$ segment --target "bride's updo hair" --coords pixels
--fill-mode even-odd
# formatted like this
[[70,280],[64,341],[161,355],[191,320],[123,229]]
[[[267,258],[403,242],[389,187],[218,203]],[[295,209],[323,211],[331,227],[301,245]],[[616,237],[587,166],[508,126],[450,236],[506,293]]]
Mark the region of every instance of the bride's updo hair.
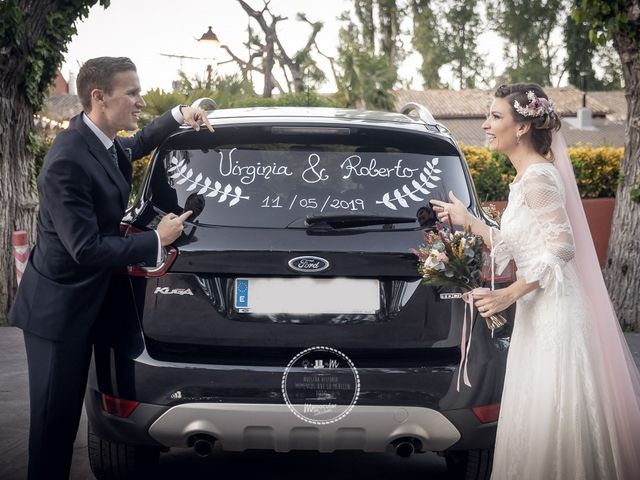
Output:
[[550,152],[553,132],[559,130],[561,126],[561,121],[547,95],[539,85],[531,83],[520,83],[516,84],[501,85],[494,94],[496,98],[505,98],[511,106],[512,116],[516,122],[531,122],[530,135],[530,142],[536,152],[545,157],[550,157]]

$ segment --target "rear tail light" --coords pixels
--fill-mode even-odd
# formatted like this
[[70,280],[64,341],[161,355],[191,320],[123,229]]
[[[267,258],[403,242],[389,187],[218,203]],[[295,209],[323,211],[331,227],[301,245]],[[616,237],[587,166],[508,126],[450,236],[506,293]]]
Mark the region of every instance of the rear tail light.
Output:
[[102,393],[101,396],[101,400],[102,408],[106,413],[123,418],[128,418],[137,407],[139,402],[134,401],[110,396]]
[[[154,267],[145,267],[134,265],[127,266],[126,269],[119,269],[118,273],[132,276],[149,278],[160,277],[166,274],[176,259],[178,254],[178,250],[175,247],[170,246],[164,247],[166,255],[163,261],[158,265]],[[121,234],[125,235],[129,233],[134,233],[141,232],[141,230],[128,224],[122,223],[121,222],[120,227]]]
[[131,276],[152,278],[155,277],[160,277],[165,275],[177,257],[178,252],[176,248],[169,246],[170,247],[165,247],[166,257],[164,261],[159,265],[155,267],[128,266],[126,268],[126,274]]
[[500,402],[495,404],[488,405],[482,406],[472,407],[472,410],[481,423],[488,423],[497,421],[499,416],[500,406]]

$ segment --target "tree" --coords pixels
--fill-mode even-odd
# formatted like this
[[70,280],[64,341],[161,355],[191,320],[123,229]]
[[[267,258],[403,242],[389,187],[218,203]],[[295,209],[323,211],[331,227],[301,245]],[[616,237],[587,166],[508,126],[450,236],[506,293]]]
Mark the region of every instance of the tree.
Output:
[[605,90],[618,90],[623,88],[623,79],[622,68],[619,56],[613,47],[611,40],[603,45],[598,45],[594,57],[594,64],[603,72],[598,78],[599,83],[598,88]]
[[448,22],[447,35],[450,63],[461,88],[475,88],[477,80],[482,78],[482,71],[484,67],[483,59],[477,52],[477,37],[482,31],[481,19],[477,11],[478,0],[453,0],[449,4],[444,16]]
[[[564,64],[564,71],[568,73],[568,79],[570,84],[578,88],[582,88],[581,75],[585,76],[587,90],[605,90],[621,88],[621,67],[610,38],[605,45],[597,45],[589,41],[590,24],[585,21],[576,22],[571,16],[567,16],[563,30],[564,42],[567,54]],[[581,0],[573,0],[572,8],[580,6]],[[603,72],[599,77],[596,73],[595,65]]]
[[31,182],[35,141],[33,131],[33,116],[42,106],[46,92],[55,77],[68,43],[76,32],[75,21],[86,16],[91,6],[97,3],[107,7],[110,0],[4,0],[0,9],[0,183],[0,304],[0,319],[6,315],[16,284],[13,257],[11,253],[11,235],[13,230],[27,230],[30,234],[30,241],[34,240],[37,199]]
[[338,89],[338,101],[350,107],[392,110],[394,105],[392,90],[397,80],[397,70],[388,57],[368,51],[365,46],[367,42],[366,38],[356,24],[349,20],[348,16],[343,15],[342,20],[349,23],[340,29],[340,40],[337,63],[341,69],[341,73],[337,75],[336,82]]
[[447,51],[446,36],[442,26],[439,13],[436,9],[434,0],[411,0],[411,9],[413,24],[412,46],[422,56],[422,62],[419,70],[422,77],[424,88],[441,88],[445,86],[439,74],[439,69],[449,61],[449,56]]
[[[224,45],[222,47],[240,67],[243,73],[243,78],[247,80],[249,71],[256,71],[264,75],[263,97],[270,98],[275,88],[283,95],[285,90],[275,77],[274,72],[276,65],[280,66],[286,79],[289,92],[301,93],[309,86],[305,84],[305,76],[307,81],[312,79],[317,83],[324,80],[324,74],[317,66],[311,55],[312,48],[316,47],[315,38],[323,27],[322,22],[311,22],[302,14],[298,14],[298,20],[308,23],[311,27],[311,32],[304,47],[291,56],[286,51],[277,34],[277,24],[288,18],[273,13],[270,9],[270,0],[263,0],[263,8],[259,10],[253,8],[244,0],[237,0],[249,17],[257,22],[264,36],[262,37],[249,31],[249,40],[247,44],[251,52],[248,60],[244,60],[233,52],[228,46]],[[256,59],[262,59],[261,65],[253,65]]]
[[379,23],[378,24],[380,47],[380,53],[390,59],[393,65],[397,68],[405,56],[402,48],[403,44],[400,38],[400,22],[404,16],[404,12],[397,4],[396,0],[378,0],[377,5]]
[[340,19],[345,25],[341,28],[337,64],[342,72],[336,74],[339,101],[349,106],[373,108],[391,110],[394,106],[392,90],[398,79],[398,68],[404,57],[401,38],[400,25],[404,16],[404,10],[398,6],[396,0],[354,0],[355,19],[350,16],[348,12],[344,12]]
[[640,228],[640,0],[582,0],[573,13],[577,22],[588,22],[591,27],[589,38],[595,42],[603,46],[610,37],[621,61],[627,102],[627,125],[625,139],[625,152],[621,167],[624,176],[617,189],[611,236],[609,242],[608,257],[604,273],[611,298],[621,324],[624,329],[640,330],[640,303],[637,298],[640,287],[640,263],[638,259]]
[[554,61],[560,48],[551,41],[551,35],[558,24],[558,20],[561,16],[563,1],[559,0],[487,0],[487,18],[492,19],[492,28],[505,39],[505,56],[509,64],[505,72],[511,82],[530,81],[545,85],[551,85],[551,79],[557,67]]
[[[593,66],[593,57],[597,46],[589,42],[588,35],[590,27],[586,22],[581,22],[577,23],[572,17],[568,16],[565,23],[563,33],[565,46],[567,53],[567,57],[565,61],[565,69],[568,73],[568,79],[570,84],[578,88],[582,88],[581,75],[585,75],[587,83],[591,89],[598,90],[596,75]],[[582,0],[573,0],[574,8]]]

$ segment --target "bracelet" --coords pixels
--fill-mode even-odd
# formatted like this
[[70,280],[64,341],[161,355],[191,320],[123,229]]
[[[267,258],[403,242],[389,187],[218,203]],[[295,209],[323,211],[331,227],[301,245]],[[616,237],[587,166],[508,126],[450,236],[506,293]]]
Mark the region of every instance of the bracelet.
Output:
[[189,105],[184,104],[180,104],[179,107],[180,114],[183,115],[182,109],[186,107],[189,107]]

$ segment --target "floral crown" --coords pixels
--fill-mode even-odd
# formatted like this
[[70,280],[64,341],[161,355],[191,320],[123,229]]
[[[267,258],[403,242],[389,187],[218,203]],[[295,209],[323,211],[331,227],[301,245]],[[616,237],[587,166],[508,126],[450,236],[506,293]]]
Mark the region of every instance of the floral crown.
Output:
[[553,112],[555,106],[553,102],[544,98],[537,97],[535,93],[531,90],[527,92],[527,97],[529,102],[526,106],[522,107],[516,99],[513,104],[514,109],[521,115],[525,117],[534,117],[532,118],[540,117],[546,114]]

